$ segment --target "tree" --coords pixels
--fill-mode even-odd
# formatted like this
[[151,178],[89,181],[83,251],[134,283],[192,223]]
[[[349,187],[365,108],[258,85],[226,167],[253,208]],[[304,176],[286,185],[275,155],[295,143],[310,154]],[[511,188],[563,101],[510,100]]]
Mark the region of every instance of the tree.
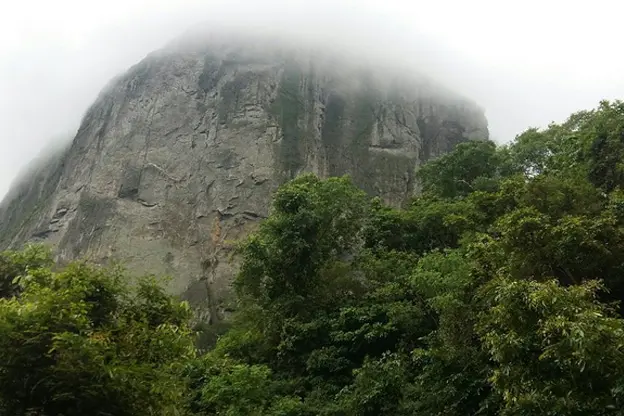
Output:
[[[118,269],[99,269],[79,262],[55,273],[35,261],[18,280],[21,295],[8,299],[0,299],[0,399],[2,414],[11,415],[41,414],[46,415],[134,415],[181,414],[186,392],[184,380],[181,376],[182,365],[194,354],[193,337],[187,325],[189,314],[188,306],[173,299],[151,278],[140,278],[132,291],[127,284],[128,277]],[[21,260],[26,254],[13,257]]]
[[624,402],[624,322],[613,310],[597,300],[598,291],[603,289],[598,281],[593,280],[577,286],[563,287],[553,280],[543,282],[527,281],[515,281],[501,276],[485,287],[488,307],[481,315],[477,327],[484,346],[489,352],[495,364],[491,379],[493,386],[504,398],[501,415],[621,415]]
[[429,162],[420,168],[418,175],[422,183],[423,193],[437,195],[443,198],[451,198],[464,196],[476,190],[491,188],[498,177],[510,175],[514,170],[509,160],[509,156],[505,149],[498,150],[492,141],[480,140],[476,140],[458,144],[453,151]]
[[243,263],[236,283],[240,297],[250,297],[266,309],[282,308],[285,315],[308,314],[314,311],[314,305],[322,305],[326,300],[323,291],[323,268],[351,255],[350,250],[361,241],[361,231],[368,207],[365,194],[354,186],[348,178],[333,178],[323,181],[312,175],[303,175],[286,184],[277,191],[274,198],[272,215],[260,225],[260,230],[249,238],[241,248]]
[[29,271],[52,267],[53,263],[51,252],[43,247],[36,245],[27,245],[22,251],[8,251],[0,252],[0,298],[7,298],[19,294],[19,287],[14,280],[22,275],[27,274]]
[[238,362],[228,357],[210,354],[194,362],[190,373],[192,382],[197,386],[198,393],[192,401],[191,408],[197,415],[219,415],[236,416],[240,415],[259,416],[313,416],[306,409],[300,398],[289,394],[287,385],[274,379],[272,372],[266,365],[255,364],[251,365]]
[[[598,110],[575,113],[562,124],[552,124],[545,130],[530,129],[504,148],[484,140],[465,143],[419,169],[424,193],[404,209],[390,208],[376,198],[370,203],[344,179],[322,181],[308,175],[287,184],[277,193],[272,215],[243,248],[242,272],[237,282],[242,301],[238,324],[218,342],[214,354],[235,358],[246,372],[261,364],[267,381],[288,384],[289,391],[261,397],[270,404],[283,395],[301,397],[304,408],[314,414],[341,415],[391,414],[395,415],[620,414],[623,370],[621,363],[622,310],[610,302],[624,300],[624,282],[621,278],[624,261],[624,200],[618,187],[618,165],[599,155],[607,148],[618,154],[619,104],[602,104]],[[615,363],[609,370],[598,349],[601,342],[611,343],[605,355]],[[593,144],[600,132],[612,139],[601,151]],[[607,184],[597,181],[599,168],[609,171]],[[596,279],[604,280],[604,290],[596,287]]]

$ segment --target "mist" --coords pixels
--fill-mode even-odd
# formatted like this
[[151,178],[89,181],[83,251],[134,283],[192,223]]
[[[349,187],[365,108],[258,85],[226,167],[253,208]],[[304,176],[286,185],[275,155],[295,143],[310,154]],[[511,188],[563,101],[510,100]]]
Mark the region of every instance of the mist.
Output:
[[8,190],[10,184],[29,161],[51,148],[56,148],[73,136],[85,111],[108,81],[150,53],[195,27],[226,27],[242,31],[263,31],[279,34],[294,41],[309,40],[350,51],[353,56],[364,55],[388,65],[425,73],[441,84],[469,98],[485,109],[489,121],[491,138],[500,143],[512,140],[516,134],[530,126],[543,127],[553,121],[561,121],[572,112],[595,107],[601,99],[615,99],[624,96],[624,58],[619,52],[619,18],[624,6],[612,1],[596,0],[590,4],[565,1],[528,0],[513,6],[503,2],[480,0],[469,2],[458,0],[415,1],[241,0],[219,1],[112,0],[98,3],[70,0],[51,2],[40,0],[6,4],[0,22],[0,199]]

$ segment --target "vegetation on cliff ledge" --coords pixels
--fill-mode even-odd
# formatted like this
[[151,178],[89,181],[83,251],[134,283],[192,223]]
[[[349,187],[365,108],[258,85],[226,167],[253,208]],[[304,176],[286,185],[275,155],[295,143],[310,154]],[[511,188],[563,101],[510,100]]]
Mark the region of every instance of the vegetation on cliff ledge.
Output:
[[189,323],[189,307],[167,295],[148,277],[129,286],[123,272],[76,263],[57,271],[46,252],[35,247],[0,255],[0,415],[255,415],[259,416],[342,415],[624,415],[624,409],[624,171],[624,102],[604,102],[595,110],[581,112],[545,130],[529,129],[506,147],[482,140],[461,144],[451,153],[429,163],[418,172],[424,191],[406,210],[396,210],[368,197],[345,177],[322,180],[310,175],[300,176],[281,187],[274,196],[272,214],[240,247],[242,266],[235,284],[239,307],[230,328],[207,353],[199,353]]

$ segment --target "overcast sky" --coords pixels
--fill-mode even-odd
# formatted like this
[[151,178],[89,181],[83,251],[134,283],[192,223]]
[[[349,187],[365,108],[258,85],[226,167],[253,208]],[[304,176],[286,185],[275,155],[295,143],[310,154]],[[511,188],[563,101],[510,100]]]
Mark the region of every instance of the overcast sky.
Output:
[[591,1],[527,0],[512,3],[498,0],[332,0],[169,0],[54,0],[3,1],[0,23],[0,197],[4,194],[19,169],[55,138],[72,136],[83,113],[108,80],[199,22],[227,22],[247,26],[280,28],[291,33],[323,34],[327,39],[342,39],[374,52],[392,50],[405,61],[422,67],[443,83],[469,97],[485,108],[490,125],[491,138],[499,142],[508,141],[528,126],[544,126],[553,121],[561,121],[573,111],[595,107],[600,99],[624,98],[624,55],[621,51],[621,18],[624,7],[618,0],[595,0]]

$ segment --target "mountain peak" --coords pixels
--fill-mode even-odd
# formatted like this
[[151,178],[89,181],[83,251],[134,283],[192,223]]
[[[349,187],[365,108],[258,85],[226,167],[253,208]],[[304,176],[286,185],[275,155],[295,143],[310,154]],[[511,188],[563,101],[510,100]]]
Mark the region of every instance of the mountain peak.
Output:
[[237,266],[228,260],[232,241],[247,235],[268,213],[271,192],[280,184],[305,171],[324,177],[349,174],[359,187],[398,207],[419,191],[415,171],[424,162],[450,150],[460,141],[488,138],[487,121],[481,108],[414,72],[391,68],[367,55],[354,59],[333,48],[267,33],[206,30],[203,36],[189,33],[152,54],[120,76],[111,81],[85,115],[71,146],[53,157],[26,182],[22,181],[0,207],[0,234],[3,246],[17,246],[31,240],[54,245],[59,261],[83,257],[102,263],[113,259],[122,260],[133,272],[175,275],[170,290],[187,298],[215,321],[223,317],[219,306],[229,294],[229,282]]

